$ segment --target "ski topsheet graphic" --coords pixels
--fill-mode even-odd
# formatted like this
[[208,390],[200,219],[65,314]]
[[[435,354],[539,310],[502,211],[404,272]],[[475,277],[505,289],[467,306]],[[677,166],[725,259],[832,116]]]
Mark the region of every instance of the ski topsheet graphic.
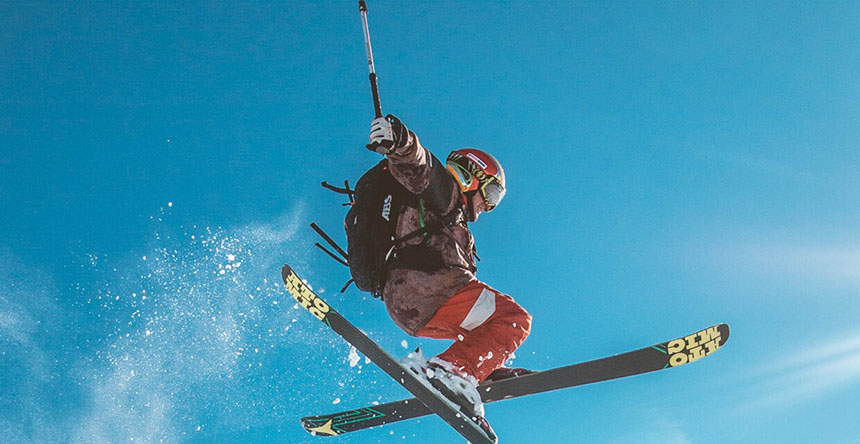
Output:
[[[377,344],[348,321],[310,289],[287,264],[282,269],[282,277],[288,291],[299,304],[341,336],[369,359],[410,392],[416,399],[413,401],[425,407],[424,414],[435,413],[473,444],[494,444],[495,440],[490,439],[477,424],[460,412],[458,407],[443,397],[386,352]],[[332,436],[341,433],[333,421],[323,421],[305,429],[316,435]]]
[[[718,350],[729,339],[729,325],[720,324],[680,338],[618,355],[482,384],[478,387],[484,403],[509,399],[527,395],[615,379],[680,366],[700,359]],[[418,417],[433,413],[414,398],[327,415],[301,418],[305,430],[312,431],[325,423],[327,436],[333,436]]]

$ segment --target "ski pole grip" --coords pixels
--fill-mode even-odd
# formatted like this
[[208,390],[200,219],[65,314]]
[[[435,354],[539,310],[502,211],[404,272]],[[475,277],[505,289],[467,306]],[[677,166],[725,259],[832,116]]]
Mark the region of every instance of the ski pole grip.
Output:
[[377,84],[377,77],[375,73],[371,73],[369,76],[371,87],[374,105],[375,113],[375,117],[379,118],[383,116],[379,96]]

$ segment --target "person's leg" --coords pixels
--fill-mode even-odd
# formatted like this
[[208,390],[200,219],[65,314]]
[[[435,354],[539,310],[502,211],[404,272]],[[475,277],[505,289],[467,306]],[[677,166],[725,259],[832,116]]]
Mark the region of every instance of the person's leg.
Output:
[[495,370],[501,367],[527,337],[531,326],[531,316],[509,296],[503,294],[480,282],[474,282],[467,285],[453,296],[418,333],[417,336],[441,339],[454,339],[454,343],[450,348],[430,360],[462,375],[474,377],[480,383]]

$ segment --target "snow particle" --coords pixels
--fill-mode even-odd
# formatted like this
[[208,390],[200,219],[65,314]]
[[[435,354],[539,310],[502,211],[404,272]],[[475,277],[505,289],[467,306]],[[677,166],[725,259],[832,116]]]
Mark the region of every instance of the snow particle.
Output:
[[335,404],[335,405],[340,403],[341,401],[341,399],[339,398],[337,398],[331,403]]
[[409,348],[408,347],[408,343],[405,339],[401,341],[401,346],[405,349]]
[[360,358],[355,347],[350,347],[350,351],[348,356],[349,364],[351,368],[356,366],[359,362],[361,358]]

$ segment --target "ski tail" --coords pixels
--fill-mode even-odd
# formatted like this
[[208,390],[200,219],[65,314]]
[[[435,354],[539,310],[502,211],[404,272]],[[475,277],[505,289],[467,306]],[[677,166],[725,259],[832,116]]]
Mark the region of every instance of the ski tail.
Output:
[[[380,410],[374,407],[367,407],[331,415],[314,416],[301,418],[302,427],[310,433],[319,436],[335,436],[346,433],[409,419],[416,416],[399,416],[396,410],[384,404]],[[422,405],[422,411],[431,412]],[[413,402],[420,403],[416,398]]]

